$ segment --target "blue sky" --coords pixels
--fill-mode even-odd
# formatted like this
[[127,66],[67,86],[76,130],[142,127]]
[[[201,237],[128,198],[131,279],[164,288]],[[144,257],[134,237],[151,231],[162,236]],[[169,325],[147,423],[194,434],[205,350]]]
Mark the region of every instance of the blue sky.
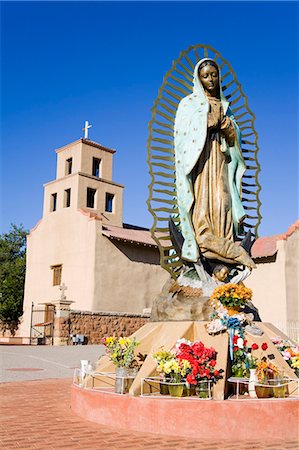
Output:
[[249,101],[249,106],[256,116],[256,129],[259,135],[259,153],[262,212],[263,220],[258,234],[269,235],[285,232],[298,216],[298,4],[290,2],[167,2],[1,2],[2,37],[1,62],[2,79],[1,186],[2,207],[1,231],[7,231],[11,222],[32,228],[42,216],[43,184],[55,178],[56,156],[53,150],[81,137],[84,121],[88,120],[93,124],[89,138],[117,150],[114,160],[114,180],[125,185],[124,222],[151,227],[152,219],[146,205],[149,181],[146,144],[152,107],[165,74],[181,51],[194,44],[210,44],[231,63]]

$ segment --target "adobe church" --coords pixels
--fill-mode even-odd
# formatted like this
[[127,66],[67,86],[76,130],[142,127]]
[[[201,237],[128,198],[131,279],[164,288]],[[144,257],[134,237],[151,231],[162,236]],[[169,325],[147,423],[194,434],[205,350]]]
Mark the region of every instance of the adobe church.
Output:
[[[57,150],[57,166],[56,179],[44,185],[44,199],[43,216],[27,237],[27,264],[24,303],[24,313],[17,336],[27,337],[31,334],[32,304],[55,305],[61,299],[68,308],[92,314],[111,313],[137,316],[150,311],[152,301],[161,290],[169,275],[159,264],[159,250],[148,229],[123,224],[123,186],[114,181],[112,177],[114,151],[84,137]],[[245,284],[252,289],[254,294],[253,301],[259,309],[263,321],[271,322],[292,337],[298,337],[299,247],[299,220],[285,234],[257,239],[251,252],[257,266]],[[62,308],[57,318],[64,315]]]
[[56,179],[44,185],[44,198],[43,217],[31,231],[27,239],[27,264],[24,303],[24,313],[19,332],[19,336],[30,336],[31,304],[53,304],[61,295],[59,287],[63,284],[67,287],[66,295],[68,300],[72,301],[72,308],[85,311],[109,311],[141,314],[150,307],[153,299],[167,279],[168,274],[159,266],[159,252],[147,229],[123,224],[123,186],[113,181],[112,176],[114,150],[107,148],[88,139],[81,139],[56,150],[57,158]]

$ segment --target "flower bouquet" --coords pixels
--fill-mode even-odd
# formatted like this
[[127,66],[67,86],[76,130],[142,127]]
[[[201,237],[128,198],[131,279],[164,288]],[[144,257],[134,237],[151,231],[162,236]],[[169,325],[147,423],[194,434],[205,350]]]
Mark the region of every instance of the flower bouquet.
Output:
[[239,313],[244,307],[247,301],[251,301],[252,295],[252,290],[240,284],[228,283],[215,288],[215,289],[211,297],[212,306],[216,309],[219,308],[219,303],[226,309],[229,315],[234,315]]
[[136,347],[139,345],[135,338],[122,337],[118,338],[111,336],[102,339],[102,344],[106,347],[106,351],[116,368],[115,392],[122,394],[127,393],[133,380],[136,370],[134,370],[135,363],[136,361],[134,352]]
[[[274,358],[274,354],[265,355],[264,352],[268,349],[268,345],[265,341],[261,346],[262,352],[259,357],[255,357],[252,353],[250,358],[255,368],[256,373],[258,382],[256,383],[255,388],[256,394],[258,398],[268,398],[273,396],[278,397],[285,397],[285,387],[279,385],[283,382],[283,377],[280,373],[278,367],[271,362]],[[252,352],[259,350],[259,344],[253,343],[251,347]]]
[[234,377],[241,378],[248,376],[248,370],[249,366],[248,361],[248,354],[247,341],[237,334],[235,334],[232,339],[233,347],[233,357],[232,372]]
[[[177,359],[183,362],[186,361],[185,365],[186,371],[186,382],[190,385],[195,385],[197,394],[201,398],[211,398],[211,386],[216,383],[220,379],[222,378],[223,369],[217,370],[216,365],[217,353],[213,347],[208,348],[204,346],[203,342],[199,341],[195,341],[194,343],[183,342],[179,344],[177,352]],[[188,361],[189,365],[186,365]]]
[[175,397],[182,397],[185,383],[185,379],[187,372],[191,367],[189,362],[185,360],[179,360],[175,353],[169,352],[163,349],[153,354],[153,358],[157,361],[157,371],[163,374],[164,380],[164,384],[162,381],[160,384],[160,390],[161,394],[169,394]]
[[295,372],[296,376],[299,377],[299,346],[294,345],[291,341],[287,340],[284,340],[279,337],[276,337],[272,339],[273,343],[282,355],[283,357],[289,365]]

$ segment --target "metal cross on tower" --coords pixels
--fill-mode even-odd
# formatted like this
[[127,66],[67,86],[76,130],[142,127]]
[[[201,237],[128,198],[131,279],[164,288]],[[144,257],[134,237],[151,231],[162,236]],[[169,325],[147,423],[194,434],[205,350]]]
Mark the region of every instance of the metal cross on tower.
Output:
[[84,131],[84,139],[88,139],[88,131],[90,127],[91,129],[92,125],[87,121],[85,121],[85,126],[82,130]]
[[65,292],[67,289],[67,288],[65,284],[66,283],[62,283],[59,287],[59,288],[61,291],[61,300],[65,300],[66,298]]

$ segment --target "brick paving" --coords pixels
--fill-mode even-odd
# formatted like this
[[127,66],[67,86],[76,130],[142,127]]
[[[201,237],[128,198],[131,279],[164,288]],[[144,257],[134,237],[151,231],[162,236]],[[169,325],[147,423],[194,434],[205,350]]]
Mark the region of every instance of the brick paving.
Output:
[[[257,441],[245,442],[206,442],[175,437],[169,437],[151,434],[127,432],[98,425],[81,419],[72,413],[70,409],[70,379],[50,379],[42,380],[8,383],[1,383],[0,388],[0,450],[17,449],[37,449],[41,450],[62,449],[111,450],[125,449],[129,450],[154,449],[172,449],[176,447],[180,450],[276,450],[295,450],[299,448],[298,442],[293,441],[287,442],[277,441],[261,442]],[[193,425],[200,427],[195,420]]]

